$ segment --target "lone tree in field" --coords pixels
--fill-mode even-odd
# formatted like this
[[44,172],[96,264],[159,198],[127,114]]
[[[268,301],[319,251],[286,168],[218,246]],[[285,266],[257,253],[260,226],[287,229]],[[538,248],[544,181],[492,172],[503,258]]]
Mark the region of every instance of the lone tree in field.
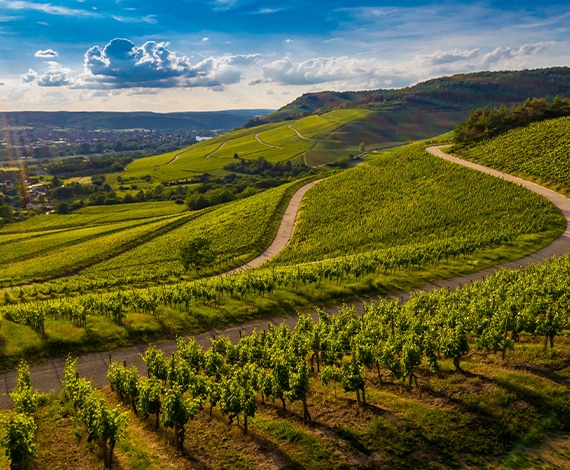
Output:
[[180,252],[181,262],[185,269],[185,270],[194,269],[198,272],[205,268],[211,267],[214,263],[216,256],[211,247],[211,241],[203,238],[195,238],[187,242],[181,247]]

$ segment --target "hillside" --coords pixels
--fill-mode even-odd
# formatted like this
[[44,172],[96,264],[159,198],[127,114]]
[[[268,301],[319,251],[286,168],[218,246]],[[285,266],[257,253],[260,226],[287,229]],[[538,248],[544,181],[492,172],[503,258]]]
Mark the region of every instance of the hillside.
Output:
[[551,99],[556,96],[565,97],[570,96],[570,67],[557,67],[553,68],[515,71],[485,72],[461,74],[429,80],[407,88],[388,90],[331,92],[307,93],[271,114],[251,120],[245,126],[251,126],[263,123],[294,119],[311,114],[326,112],[339,107],[353,108],[364,107],[378,111],[402,111],[407,113],[428,112],[437,114],[448,112],[463,112],[487,105],[520,103],[530,97],[546,97]]
[[570,195],[570,116],[540,122],[536,122],[522,128],[517,128],[488,141],[457,151],[457,155],[465,159],[538,182],[564,194]]
[[[60,468],[98,469],[117,437],[113,469],[209,468],[313,469],[495,469],[566,468],[570,438],[569,352],[570,256],[555,257],[537,264],[536,251],[556,239],[565,228],[565,217],[547,200],[512,183],[437,159],[418,143],[368,155],[362,165],[329,173],[305,195],[296,232],[288,249],[263,268],[211,277],[254,256],[267,246],[289,198],[302,179],[238,200],[191,212],[175,200],[85,207],[71,214],[38,215],[0,228],[0,281],[11,287],[0,292],[0,368],[13,367],[22,356],[34,362],[49,357],[60,358],[23,377],[13,395],[18,421],[10,421],[38,450],[31,467],[38,470]],[[378,139],[374,110],[356,107],[240,130],[173,153],[135,162],[120,177],[131,184],[147,174],[158,189],[205,172],[228,175],[227,163],[264,157],[273,162],[288,160],[326,168],[361,148],[368,124],[371,138]],[[473,159],[491,155],[487,163],[568,190],[568,117],[531,124],[469,148]],[[179,247],[197,237],[209,238],[218,263],[203,271],[183,271]],[[48,369],[59,384],[64,377],[64,391],[32,400],[31,384]],[[331,316],[317,308],[366,296],[376,298],[360,310],[342,305]],[[99,367],[77,368],[70,358],[63,369],[63,356],[91,352]],[[276,317],[310,309],[314,315],[299,314],[297,326],[277,325]],[[488,273],[501,262],[526,263],[532,257],[534,265]],[[428,292],[406,293],[429,282],[448,286]],[[11,391],[16,373],[4,373],[5,392]],[[163,351],[142,345],[168,339]],[[0,414],[5,427],[14,413],[4,408]],[[377,296],[397,294],[393,299],[381,300]],[[235,332],[234,343],[222,335]],[[0,469],[10,464],[2,455]],[[132,351],[116,350],[132,344]]]
[[244,127],[254,127],[262,124],[294,120],[309,115],[326,113],[339,108],[366,109],[368,113],[366,120],[349,123],[337,130],[338,134],[358,134],[360,141],[370,146],[380,146],[387,143],[421,140],[452,130],[457,124],[467,118],[471,110],[486,106],[518,104],[531,97],[544,97],[550,99],[570,96],[570,67],[557,67],[545,69],[493,72],[480,72],[456,75],[429,80],[404,89],[335,92],[331,91],[305,94],[271,114],[254,118],[246,123]]
[[222,111],[188,112],[165,113],[139,112],[38,112],[27,111],[0,113],[0,128],[19,127],[72,129],[88,131],[95,130],[149,129],[156,130],[196,129],[201,130],[232,129],[241,126],[249,119],[266,113],[270,110],[226,110]]
[[451,130],[468,116],[470,111],[482,106],[520,103],[531,97],[570,97],[570,68],[556,68],[507,72],[483,72],[433,79],[405,89],[347,92],[322,92],[303,95],[274,113],[254,118],[245,124],[245,128],[199,143],[178,151],[139,160],[128,167],[127,177],[138,186],[144,187],[150,179],[151,183],[174,181],[184,181],[204,172],[220,172],[224,166],[230,163],[235,155],[247,159],[263,157],[272,162],[288,160],[312,166],[336,164],[360,153],[363,145],[367,150],[391,147],[435,136]]

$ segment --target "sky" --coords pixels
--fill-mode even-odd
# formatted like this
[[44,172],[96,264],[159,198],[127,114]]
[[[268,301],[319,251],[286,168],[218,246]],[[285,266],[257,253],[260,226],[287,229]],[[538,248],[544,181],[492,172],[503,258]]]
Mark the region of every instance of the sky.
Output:
[[336,0],[323,1],[189,0],[56,0],[50,1],[0,0],[0,111],[143,111],[166,112],[232,109],[276,109],[309,92],[402,88],[435,77],[487,70],[515,70],[570,65],[570,5],[567,0],[532,1],[490,0],[486,1]]

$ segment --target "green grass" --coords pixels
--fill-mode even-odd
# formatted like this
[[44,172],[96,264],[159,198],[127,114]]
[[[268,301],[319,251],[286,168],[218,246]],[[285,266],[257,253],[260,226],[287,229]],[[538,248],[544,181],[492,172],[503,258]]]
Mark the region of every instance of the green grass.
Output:
[[6,253],[8,259],[3,260],[5,264],[0,281],[5,284],[15,284],[41,280],[52,279],[73,272],[90,265],[112,257],[143,241],[153,238],[171,228],[180,224],[190,217],[187,215],[180,216],[176,215],[140,221],[136,220],[86,228],[79,227],[74,230],[60,232],[19,242],[11,242]]
[[111,259],[88,268],[82,274],[87,277],[112,276],[135,276],[141,279],[158,279],[164,277],[185,275],[184,270],[180,262],[179,248],[185,240],[203,236],[212,241],[212,249],[216,252],[221,263],[227,266],[238,264],[252,258],[270,244],[276,231],[284,210],[293,192],[302,183],[294,182],[269,190],[246,199],[234,201],[215,208],[180,227]]

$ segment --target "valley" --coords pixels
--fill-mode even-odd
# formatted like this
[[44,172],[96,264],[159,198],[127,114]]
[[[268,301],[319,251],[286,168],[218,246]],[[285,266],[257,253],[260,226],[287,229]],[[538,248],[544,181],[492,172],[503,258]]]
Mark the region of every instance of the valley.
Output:
[[[559,469],[568,456],[569,402],[569,203],[567,116],[536,121],[464,147],[453,147],[453,133],[435,133],[413,140],[411,127],[387,139],[378,125],[378,112],[369,102],[273,122],[273,117],[173,152],[135,160],[122,171],[104,175],[118,201],[135,191],[169,192],[164,200],[76,206],[67,214],[34,215],[1,226],[0,361],[4,371],[3,417],[12,417],[10,399],[35,402],[31,416],[38,422],[36,468],[54,468],[53,448],[67,465],[80,453],[82,468],[100,468],[107,441],[101,437],[87,443],[85,433],[98,423],[87,410],[117,422],[114,468],[375,468],[533,468],[534,463]],[[241,176],[253,189],[234,187],[232,197],[195,210],[189,207],[193,192],[222,191],[212,181],[234,182]],[[180,254],[186,241],[204,239],[209,262],[185,269]],[[50,437],[56,425],[63,432],[59,447]],[[24,357],[30,365],[31,381],[25,379],[28,365],[13,370]],[[153,392],[162,405],[158,412],[149,401]],[[28,400],[31,391],[54,392]]]

